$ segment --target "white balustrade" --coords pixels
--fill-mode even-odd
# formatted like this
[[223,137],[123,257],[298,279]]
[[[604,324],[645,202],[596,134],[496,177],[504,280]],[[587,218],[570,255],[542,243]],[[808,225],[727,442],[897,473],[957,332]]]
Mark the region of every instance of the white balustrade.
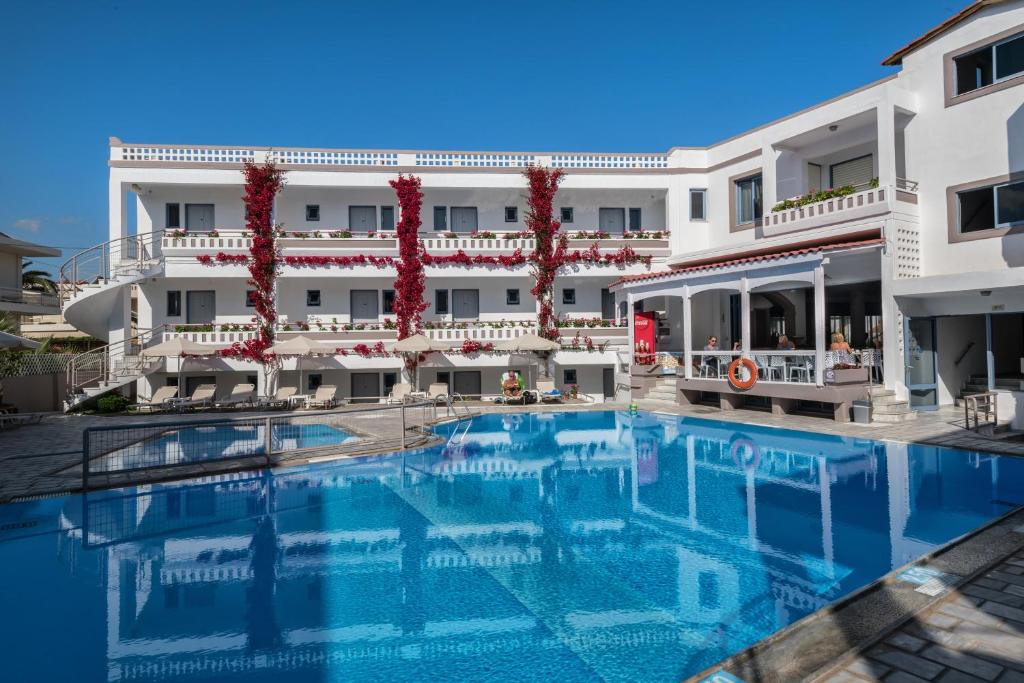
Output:
[[222,331],[218,329],[213,331],[201,331],[185,330],[181,331],[167,330],[162,333],[162,341],[167,341],[176,338],[182,338],[192,342],[229,345],[234,343],[256,338],[258,332],[254,330]]
[[[763,217],[763,229],[766,235],[777,235],[849,221],[873,217],[893,211],[894,193],[891,187],[875,187],[862,190],[845,196],[835,197],[807,205],[770,212]],[[916,201],[916,195],[908,190],[898,190],[900,201],[912,206]],[[915,202],[908,202],[906,197],[913,197]]]
[[208,233],[197,232],[193,233],[187,233],[181,236],[174,236],[171,230],[164,232],[160,241],[163,251],[177,249],[200,250],[249,250],[252,245],[252,239],[244,235],[243,231],[217,231],[216,235],[212,236]]
[[500,237],[489,239],[469,236],[449,237],[427,235],[422,237],[425,250],[431,253],[454,252],[461,250],[467,252],[497,252],[509,254],[517,249],[527,252],[534,250],[534,240],[530,238],[523,238],[505,239]]

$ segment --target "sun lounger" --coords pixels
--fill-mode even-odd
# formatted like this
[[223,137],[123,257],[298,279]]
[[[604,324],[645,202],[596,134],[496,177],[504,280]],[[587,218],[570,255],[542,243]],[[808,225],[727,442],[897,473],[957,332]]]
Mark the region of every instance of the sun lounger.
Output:
[[9,429],[31,424],[39,424],[46,413],[5,413],[0,416],[0,430]]
[[144,400],[132,405],[128,406],[128,412],[152,412],[156,410],[166,409],[168,401],[176,396],[178,391],[178,386],[169,386],[158,387],[148,401]]
[[306,400],[306,408],[323,408],[325,409],[333,407],[337,403],[336,398],[337,388],[333,385],[321,385],[316,391],[313,397]]
[[237,384],[228,395],[215,402],[214,406],[218,408],[228,408],[254,404],[256,399],[255,392],[255,385],[251,384]]
[[260,405],[273,408],[282,408],[287,407],[292,403],[289,399],[297,393],[297,387],[291,386],[278,387],[273,397],[263,399]]
[[386,403],[390,404],[395,403],[401,403],[406,401],[409,399],[412,392],[412,386],[408,383],[401,382],[403,383],[397,383],[393,386],[391,391],[386,399]]
[[216,384],[202,384],[197,387],[189,398],[176,400],[170,402],[172,406],[179,409],[192,408],[202,408],[209,407],[214,399],[216,391]]
[[536,394],[541,402],[554,402],[561,401],[563,396],[561,391],[556,388],[553,380],[537,380],[536,385]]

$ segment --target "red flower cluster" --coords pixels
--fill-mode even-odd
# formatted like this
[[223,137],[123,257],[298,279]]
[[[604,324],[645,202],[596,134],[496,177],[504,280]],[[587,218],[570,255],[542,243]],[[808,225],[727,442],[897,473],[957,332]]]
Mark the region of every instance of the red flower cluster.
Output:
[[400,260],[397,264],[397,277],[394,283],[395,294],[394,309],[397,320],[398,339],[403,339],[421,330],[422,321],[421,314],[428,306],[424,300],[425,278],[422,261],[424,250],[418,236],[421,225],[420,214],[423,196],[420,178],[412,175],[407,177],[400,174],[396,180],[389,181],[396,192],[401,218],[396,228]]
[[471,339],[465,339],[462,344],[460,349],[463,354],[467,354],[476,353],[481,351],[486,352],[490,352],[494,350],[494,344],[490,342],[484,343]]
[[559,236],[560,223],[553,218],[553,201],[559,185],[564,176],[564,170],[557,168],[546,168],[538,166],[530,166],[523,172],[529,184],[528,211],[526,217],[526,225],[535,238],[535,249],[530,258],[536,283],[531,292],[539,302],[538,324],[540,335],[549,339],[558,339],[558,331],[554,324],[553,295],[553,282],[558,269],[563,263],[567,240],[564,236]]
[[379,268],[383,268],[395,265],[396,259],[389,256],[378,257],[372,255],[368,256],[361,254],[349,256],[285,256],[283,260],[286,264],[296,266],[324,266],[335,265],[347,267],[368,264]]
[[565,253],[563,263],[573,264],[578,263],[586,263],[594,265],[627,265],[635,263],[643,263],[649,266],[653,257],[638,255],[630,246],[623,246],[614,253],[602,254],[599,249],[598,243],[594,242],[589,249]]
[[478,254],[474,256],[470,256],[460,249],[455,254],[436,256],[423,252],[422,263],[426,265],[463,265],[467,266],[480,265],[500,265],[506,267],[518,266],[526,263],[527,259],[520,249],[516,249],[512,254],[495,256]]
[[243,254],[228,254],[223,252],[219,252],[213,256],[206,254],[196,256],[196,260],[205,265],[209,265],[215,261],[219,263],[248,263],[250,256]]
[[[364,343],[357,344],[353,347],[352,351],[358,355],[365,358],[374,355],[380,356],[383,355],[388,355],[383,341],[379,341],[371,347]],[[339,352],[343,352],[343,349],[338,349]],[[345,353],[341,353],[341,355],[348,355]]]

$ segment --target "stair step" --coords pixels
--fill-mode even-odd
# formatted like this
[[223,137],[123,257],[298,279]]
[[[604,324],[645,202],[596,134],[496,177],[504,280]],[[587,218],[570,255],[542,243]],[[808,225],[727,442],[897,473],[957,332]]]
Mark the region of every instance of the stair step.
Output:
[[906,401],[900,401],[898,402],[890,403],[873,406],[873,413],[877,415],[878,414],[893,415],[913,412],[909,405]]
[[896,391],[887,388],[876,386],[870,386],[869,392],[871,397],[879,397],[894,396]]
[[910,412],[893,414],[877,413],[873,414],[873,422],[886,423],[900,423],[918,419],[918,414],[915,410]]
[[894,404],[906,403],[906,401],[897,397],[894,392],[882,395],[872,395],[871,400],[873,406],[891,405]]

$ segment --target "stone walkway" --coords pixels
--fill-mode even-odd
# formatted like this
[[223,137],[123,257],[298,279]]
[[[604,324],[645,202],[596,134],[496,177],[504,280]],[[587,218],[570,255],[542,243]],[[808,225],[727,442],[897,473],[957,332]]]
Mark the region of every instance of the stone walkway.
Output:
[[1024,683],[1024,544],[1014,553],[975,577],[937,603],[921,611],[892,632],[846,660],[831,671],[812,679],[816,683],[863,683],[867,681],[882,681],[886,683],[922,683],[930,680],[939,683]]

